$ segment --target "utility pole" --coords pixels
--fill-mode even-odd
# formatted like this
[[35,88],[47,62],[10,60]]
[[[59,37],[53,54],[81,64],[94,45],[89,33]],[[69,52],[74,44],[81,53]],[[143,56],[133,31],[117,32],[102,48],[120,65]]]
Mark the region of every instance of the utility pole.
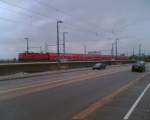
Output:
[[87,48],[86,45],[83,45],[84,49],[84,53],[86,56],[87,52]]
[[59,24],[64,22],[59,20],[57,22],[57,50],[58,60],[60,56],[60,51],[59,42],[60,44],[59,37]]
[[133,56],[135,56],[135,51],[133,47]]
[[42,53],[42,46],[40,46],[40,53]]
[[140,43],[139,45],[139,57],[141,57],[141,49],[142,45]]
[[129,56],[129,52],[127,50],[127,58]]
[[48,53],[48,45],[46,41],[45,44],[45,53]]
[[26,52],[29,53],[29,38],[23,38],[25,39],[27,43],[26,42],[27,47],[26,50],[27,48]]
[[114,56],[114,43],[112,43],[111,55]]
[[116,49],[116,59],[118,55],[118,39],[119,41],[118,37],[115,42],[116,46],[115,45]]
[[146,50],[144,50],[144,56],[148,55],[146,54]]
[[63,50],[64,56],[66,53],[66,34],[68,34],[68,32],[63,32]]

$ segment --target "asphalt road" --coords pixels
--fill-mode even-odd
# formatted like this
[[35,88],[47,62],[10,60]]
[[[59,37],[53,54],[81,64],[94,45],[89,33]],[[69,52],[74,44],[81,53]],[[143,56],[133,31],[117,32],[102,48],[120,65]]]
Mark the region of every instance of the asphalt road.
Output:
[[[131,86],[125,91],[121,94],[117,96],[113,99],[109,103],[102,107],[90,116],[87,120],[149,120],[150,118],[150,78],[149,69],[148,67],[147,74],[146,76],[145,76],[134,84],[134,85]],[[140,96],[143,95],[142,97]]]
[[[28,78],[14,80],[6,81],[0,81],[0,120],[73,120],[77,114],[81,112],[86,109],[92,104],[99,100],[103,99],[104,97],[112,94],[119,89],[130,83],[132,81],[136,81],[136,79],[144,75],[146,73],[130,73],[130,66],[127,65],[125,66],[110,67],[105,70],[99,71],[88,70],[84,71],[80,71],[65,73],[56,74],[49,76],[40,76]],[[105,115],[110,114],[114,112],[114,110],[108,112],[106,111],[105,114],[101,115],[104,111],[102,112],[100,108],[95,114],[95,116],[91,116],[90,120],[91,119],[96,119],[100,120],[102,117],[102,120],[108,120],[107,118],[103,119]],[[148,100],[149,98],[145,97],[145,102],[141,105],[146,108],[149,101]],[[122,105],[127,104],[130,109],[130,105],[128,105],[128,101],[124,101],[119,103]],[[128,112],[128,107],[125,111],[124,108],[121,113],[124,115]],[[106,106],[115,101],[111,101],[111,102],[104,106],[103,110],[107,110]],[[136,97],[131,97],[131,106]],[[114,118],[117,116],[119,119],[120,115],[121,114],[115,115],[114,114]],[[116,120],[118,119],[110,119],[112,120]],[[123,95],[127,92],[127,94],[128,89]],[[141,89],[139,88],[139,92]],[[137,110],[138,112],[138,107]]]

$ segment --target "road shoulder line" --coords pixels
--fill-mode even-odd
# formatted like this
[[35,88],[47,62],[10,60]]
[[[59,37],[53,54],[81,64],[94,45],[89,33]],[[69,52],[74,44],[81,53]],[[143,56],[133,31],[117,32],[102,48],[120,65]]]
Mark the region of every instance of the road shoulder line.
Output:
[[124,86],[114,92],[110,95],[106,96],[94,103],[84,110],[78,113],[74,116],[73,116],[72,120],[84,120],[94,113],[96,110],[101,108],[105,105],[112,101],[114,97],[118,96],[119,95],[125,91],[130,87],[135,84],[135,83],[143,78],[149,74],[150,73],[147,73],[141,76],[141,77],[134,80],[133,80]]
[[150,87],[150,82],[145,88],[143,91],[140,95],[132,106],[127,113],[123,119],[124,120],[128,120],[134,111],[135,109],[138,105],[140,101],[141,101],[145,94],[148,90]]

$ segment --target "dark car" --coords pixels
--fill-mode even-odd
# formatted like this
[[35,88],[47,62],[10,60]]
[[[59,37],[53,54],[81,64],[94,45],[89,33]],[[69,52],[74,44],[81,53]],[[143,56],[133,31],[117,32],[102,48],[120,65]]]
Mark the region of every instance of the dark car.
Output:
[[145,72],[145,68],[146,70],[145,66],[145,62],[143,61],[139,61],[135,63],[132,65],[132,72]]
[[99,70],[102,69],[106,69],[106,64],[102,63],[97,63],[93,66],[93,70],[97,70],[95,69]]

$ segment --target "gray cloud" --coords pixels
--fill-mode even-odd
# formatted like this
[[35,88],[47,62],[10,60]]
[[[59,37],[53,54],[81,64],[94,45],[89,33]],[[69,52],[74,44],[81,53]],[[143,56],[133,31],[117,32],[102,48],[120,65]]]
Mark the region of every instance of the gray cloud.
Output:
[[[2,0],[9,3],[7,6],[5,3],[0,2],[0,27],[1,25],[0,33],[1,31],[0,38],[0,58],[16,57],[18,52],[23,52],[25,49],[25,42],[24,37],[30,37],[30,46],[43,46],[44,49],[44,43],[47,42],[50,44],[56,44],[56,19],[60,19],[65,22],[60,26],[61,34],[61,41],[62,39],[62,32],[65,31],[70,32],[67,36],[67,52],[83,52],[83,45],[87,46],[88,50],[98,50],[109,49],[111,48],[111,44],[116,38],[120,38],[119,45],[120,52],[124,52],[131,51],[134,46],[136,49],[141,42],[143,45],[143,49],[149,49],[150,40],[149,42],[150,35],[148,33],[150,25],[149,8],[150,4],[149,0],[87,0],[36,0],[41,2],[40,4],[34,0]],[[48,49],[52,52],[56,52],[56,47],[51,47]],[[8,5],[12,4],[16,6],[20,6],[20,8],[15,7]],[[1,19],[6,18],[8,19]]]

